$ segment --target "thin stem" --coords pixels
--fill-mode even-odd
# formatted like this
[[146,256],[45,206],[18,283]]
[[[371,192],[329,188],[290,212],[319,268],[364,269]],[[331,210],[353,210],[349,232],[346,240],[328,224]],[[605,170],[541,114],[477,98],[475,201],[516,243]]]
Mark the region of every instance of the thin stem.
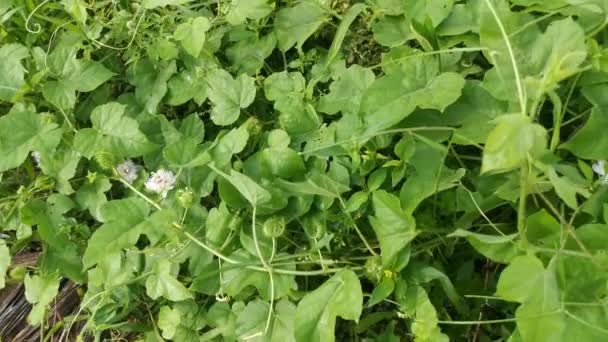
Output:
[[346,210],[346,206],[341,196],[338,196],[338,199],[343,209],[343,211],[347,216],[348,217],[351,224],[354,229],[359,237],[362,241],[367,249],[373,256],[377,256],[378,255],[373,249],[361,231],[352,217]]
[[514,53],[509,37],[502,22],[490,0],[485,0],[485,2],[493,16],[502,35],[510,58],[514,74],[516,85],[520,106],[521,114],[525,116],[526,114],[526,100],[524,90],[521,79]]
[[62,114],[62,115],[67,123],[70,129],[75,133],[78,131],[76,129],[67,115],[60,107],[57,107]]
[[126,50],[132,45],[139,30],[141,24],[145,16],[146,10],[144,9],[136,25],[135,30],[129,42],[126,46],[122,47],[117,47],[109,45],[106,44],[93,38],[87,36],[87,38],[91,40],[93,42],[103,47],[114,50],[119,51]]
[[[188,232],[182,230],[183,234],[189,239],[193,242],[217,257],[222,260],[228,263],[237,265],[241,264],[241,263],[222,254],[198,239]],[[181,231],[181,227],[179,227],[180,229]]]
[[269,330],[272,318],[274,301],[275,291],[274,277],[272,272],[268,272],[269,277],[270,281],[270,299],[269,310],[267,318],[266,325],[264,331],[264,336]]
[[523,160],[520,170],[520,187],[519,202],[517,216],[517,228],[522,244],[525,250],[527,248],[528,244],[526,233],[526,210],[528,191],[528,175],[529,169],[528,160]]
[[257,236],[256,221],[256,214],[257,208],[254,204],[252,212],[252,234],[256,251],[256,252],[261,263],[264,267],[266,269],[270,269],[270,268],[263,256],[263,255],[260,248],[259,243]]
[[[122,178],[120,177],[115,178],[118,180],[135,193],[158,210],[161,210],[162,208],[161,206],[144,194],[142,193],[134,187],[128,182]],[[117,173],[118,173],[116,169],[113,170]]]
[[[503,319],[497,319],[493,320],[477,321],[437,321],[438,324],[449,325],[470,325],[487,324],[491,324],[510,323],[515,322],[518,320],[515,318],[507,318]],[[422,321],[416,320],[418,321],[416,322],[424,322]]]
[[[338,268],[309,271],[302,271],[282,269],[272,268],[267,269],[262,267],[249,265],[240,262],[230,258],[217,251],[187,232],[182,230],[183,234],[193,242],[227,263],[243,267],[250,270],[268,273],[269,269],[272,273],[289,275],[300,276],[311,276],[335,273],[344,269],[342,268]],[[363,270],[363,267],[350,267],[351,270]],[[181,226],[174,224],[175,227],[181,229]]]
[[[565,219],[558,211],[553,205],[542,193],[538,193],[539,196],[547,206],[553,214],[557,216],[561,220],[559,221],[564,223],[563,226],[566,230],[566,233],[572,237],[572,238],[582,251],[590,258],[592,262],[598,266],[600,266],[594,257],[581,240],[579,239],[574,230],[572,219],[567,224]],[[580,207],[576,209],[575,214],[577,214],[580,208]]]
[[[469,325],[488,324],[492,324],[511,323],[527,319],[534,319],[563,313],[562,309],[557,311],[549,312],[541,314],[522,317],[512,318],[497,319],[493,320],[473,321],[444,321],[440,320],[436,322],[439,324],[448,325]],[[420,322],[425,322],[423,321],[417,321]]]
[[[480,214],[496,232],[500,235],[504,237],[506,236],[487,216],[481,208],[474,197],[473,193],[463,184],[461,182],[461,187],[465,190],[471,199],[472,202]],[[515,243],[512,240],[511,243]]]
[[560,141],[561,121],[562,123],[563,117],[562,104],[561,100],[555,91],[552,90],[547,92],[547,94],[551,100],[553,104],[553,111],[554,131],[553,129],[550,145],[550,151],[555,151]]

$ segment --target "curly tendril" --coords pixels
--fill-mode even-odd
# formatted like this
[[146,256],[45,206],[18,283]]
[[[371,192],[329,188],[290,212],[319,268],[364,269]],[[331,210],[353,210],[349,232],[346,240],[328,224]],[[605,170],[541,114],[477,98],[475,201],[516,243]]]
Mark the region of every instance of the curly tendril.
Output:
[[34,9],[28,16],[26,20],[25,27],[26,29],[29,33],[38,34],[41,32],[41,25],[37,23],[33,23],[31,27],[34,27],[34,29],[30,29],[30,21],[35,13],[42,7],[51,0],[44,0],[44,1],[34,8]]

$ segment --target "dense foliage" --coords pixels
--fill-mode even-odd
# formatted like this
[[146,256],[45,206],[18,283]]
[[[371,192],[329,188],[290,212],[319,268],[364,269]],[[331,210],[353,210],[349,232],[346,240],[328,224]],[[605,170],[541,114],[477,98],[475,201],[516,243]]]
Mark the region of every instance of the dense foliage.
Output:
[[[608,170],[603,160],[608,158],[608,48],[608,0],[108,0],[2,0],[0,10],[0,285],[24,282],[26,299],[34,305],[27,321],[49,333],[85,321],[80,337],[151,341],[443,341],[608,341]],[[82,299],[78,313],[48,327],[48,307],[66,279],[81,285]],[[10,263],[14,256],[27,251],[42,251],[35,268]]]

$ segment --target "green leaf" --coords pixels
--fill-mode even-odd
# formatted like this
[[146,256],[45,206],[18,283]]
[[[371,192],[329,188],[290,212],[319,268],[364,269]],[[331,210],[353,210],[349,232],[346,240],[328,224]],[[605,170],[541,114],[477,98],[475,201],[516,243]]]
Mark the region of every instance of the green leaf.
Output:
[[453,8],[449,15],[437,28],[437,33],[442,36],[456,36],[464,34],[468,32],[479,32],[479,6],[486,6],[486,4],[481,1],[472,1],[461,4],[454,4]]
[[15,111],[0,117],[0,154],[3,156],[0,159],[0,172],[2,172],[17,167],[23,163],[30,151],[52,151],[58,144],[61,136],[61,132],[56,124],[49,122],[44,115],[40,115],[28,110],[22,111]]
[[228,9],[228,13],[226,15],[226,19],[230,24],[234,26],[242,24],[248,19],[252,19],[256,20],[264,18],[272,12],[274,5],[269,4],[267,0],[232,0]]
[[102,63],[91,60],[79,60],[78,67],[74,74],[69,77],[66,81],[73,85],[73,89],[82,92],[91,92],[102,84],[109,80],[114,74],[114,73],[107,69]]
[[282,72],[274,73],[264,80],[264,91],[265,95],[268,100],[274,101],[274,108],[279,111],[284,112],[292,112],[303,108],[303,103],[305,84],[305,80],[301,73],[297,72],[290,72],[284,71]]
[[[518,67],[520,78],[524,79],[524,91],[530,101],[534,101],[540,98],[545,92],[553,90],[558,86],[559,82],[579,72],[582,64],[586,60],[587,54],[583,29],[572,18],[552,21],[543,34],[535,25],[531,25],[530,29],[516,35],[511,33],[519,30],[524,25],[529,25],[535,18],[520,12],[512,12],[506,2],[501,1],[494,4],[495,9],[501,20],[501,25],[510,37],[510,45]],[[484,87],[498,99],[514,101],[513,94],[517,94],[516,81],[509,52],[503,38],[501,31],[488,7],[480,6],[480,44],[494,52],[490,55],[486,52],[489,61],[494,64],[494,68],[485,73]]]
[[84,24],[87,18],[87,10],[86,12],[87,7],[86,3],[82,0],[62,0],[61,2],[68,13],[75,19],[80,22]]
[[294,330],[296,310],[296,306],[292,303],[285,299],[281,299],[275,306],[274,312],[275,311],[271,334],[268,338],[269,342],[276,341],[295,342],[295,335]]
[[415,169],[403,184],[399,196],[405,211],[409,213],[413,213],[423,200],[434,194],[451,188],[457,185],[459,180],[465,175],[465,169],[453,170],[444,165],[444,152],[426,142],[417,142],[413,156],[409,160],[409,164]]
[[579,205],[578,206],[577,193],[587,198],[590,196],[590,192],[586,188],[585,184],[578,184],[566,176],[559,177],[554,168],[550,167],[547,171],[547,175],[557,194],[569,207],[573,209],[577,209]]
[[217,144],[216,145],[211,152],[215,164],[219,166],[225,166],[229,164],[233,156],[243,151],[247,144],[249,138],[249,134],[245,126],[241,126],[238,128],[234,128],[224,135],[218,136]]
[[268,303],[259,299],[251,300],[238,316],[236,322],[237,328],[235,332],[242,340],[249,336],[256,336],[264,332],[267,318],[270,307]]
[[157,108],[160,103],[166,94],[168,89],[167,83],[172,76],[177,71],[176,62],[173,60],[156,64],[152,63],[149,59],[145,59],[131,65],[127,71],[127,77],[129,82],[136,87],[135,92],[136,99],[140,105],[144,106],[148,113],[156,113]]
[[232,45],[226,49],[226,55],[235,69],[237,73],[245,73],[249,75],[255,75],[264,67],[265,59],[270,56],[276,45],[276,38],[274,34],[269,34],[260,38],[252,32],[241,39],[240,38]]
[[448,336],[442,333],[438,325],[438,320],[437,313],[426,292],[421,286],[413,286],[412,289],[408,288],[408,294],[410,305],[415,307],[416,320],[412,325],[412,331],[417,341],[432,342],[448,342],[449,340]]
[[25,46],[15,43],[10,44],[4,44],[0,49],[0,100],[5,101],[12,102],[16,94],[21,91],[21,88],[25,85],[24,74],[26,70],[23,66],[20,61],[29,56],[29,51]]
[[395,287],[395,283],[393,279],[388,277],[384,277],[380,282],[374,289],[368,302],[367,303],[367,307],[371,307],[381,302],[389,296],[391,295]]
[[25,290],[25,296],[28,302],[32,304],[33,306],[27,318],[28,323],[34,326],[38,326],[44,322],[47,308],[58,292],[60,280],[59,276],[55,274],[43,275],[42,276],[38,275],[31,276],[27,273],[24,280]]
[[374,36],[374,40],[380,44],[389,47],[393,47],[402,45],[407,41],[412,38],[412,35],[409,21],[402,15],[398,16],[386,16],[381,18],[372,24],[372,31]]
[[506,103],[498,100],[493,97],[477,82],[468,80],[463,89],[463,95],[453,104],[447,107],[442,117],[447,124],[458,127],[455,131],[455,135],[452,141],[453,143],[463,145],[471,145],[475,143],[481,144],[486,142],[488,136],[494,127],[493,120],[507,112],[507,108]]
[[367,180],[367,187],[369,192],[375,191],[381,187],[385,180],[387,175],[387,169],[383,168],[379,168],[370,174]]
[[73,63],[73,69],[65,79],[60,79],[56,81],[49,81],[45,82],[42,88],[43,96],[50,102],[61,109],[68,110],[74,108],[76,101],[76,91],[84,92],[88,92],[92,91],[110,79],[114,74],[98,62],[90,60],[75,60]]
[[215,169],[213,170],[226,180],[254,207],[270,200],[272,195],[265,189],[259,185],[247,176],[241,173],[231,170],[227,173]]
[[581,71],[581,65],[587,58],[587,52],[585,44],[585,33],[578,23],[569,17],[564,19],[553,21],[547,28],[545,32],[535,43],[531,45],[532,49],[530,62],[533,67],[532,73],[536,74],[540,84],[539,85],[533,84],[532,87],[539,88],[535,96],[539,97],[545,92],[556,88],[559,82]]
[[205,130],[203,121],[199,117],[197,113],[192,113],[182,120],[180,125],[179,130],[185,137],[194,139],[198,143],[203,142],[205,135]]
[[330,93],[320,98],[318,110],[325,113],[334,114],[341,112],[345,115],[352,114],[357,114],[359,111],[361,100],[365,91],[375,81],[375,76],[372,70],[355,64],[351,66],[339,75],[337,79],[332,82],[330,86]]
[[208,85],[197,71],[186,69],[177,74],[173,75],[169,80],[167,85],[168,89],[167,103],[173,106],[181,105],[192,99],[199,105],[204,102],[208,95]]
[[392,16],[397,15],[403,14],[405,7],[403,1],[399,0],[373,0],[372,3],[374,9],[383,11],[385,13]]
[[409,264],[404,273],[402,273],[408,283],[425,284],[434,280],[438,280],[442,288],[451,302],[460,310],[463,303],[458,293],[449,277],[444,273],[433,266],[429,266],[421,262],[414,262]]
[[[209,325],[217,329],[206,340],[210,340],[214,338],[219,334],[229,340],[235,340],[236,338],[235,334],[236,326],[236,315],[232,311],[227,303],[217,302],[210,308],[206,318]],[[195,336],[195,339],[200,339],[200,336]],[[239,304],[243,305],[241,301],[240,303],[235,303],[235,305]],[[203,342],[205,339],[203,335]]]
[[457,229],[456,231],[447,236],[452,237],[464,237],[475,249],[477,251],[486,257],[496,262],[504,263],[508,263],[520,253],[519,249],[515,240],[518,236],[518,234],[499,235],[492,235],[476,233],[460,229]]
[[0,289],[4,288],[6,284],[5,279],[5,275],[11,263],[11,258],[9,249],[7,245],[6,244],[5,240],[0,238]]
[[379,43],[385,46],[392,47],[398,46],[416,37],[412,24],[417,22],[424,23],[428,22],[429,26],[433,28],[439,26],[443,20],[447,18],[451,11],[454,4],[454,0],[415,0],[403,2],[396,2],[392,0],[382,0],[376,4],[388,15],[381,18],[373,24],[374,39]]
[[180,311],[176,309],[172,309],[167,306],[162,306],[160,309],[157,323],[159,328],[162,332],[162,337],[166,339],[171,339],[174,337],[176,330],[179,326],[181,321],[181,316]]
[[72,84],[63,79],[58,81],[46,81],[42,87],[42,94],[44,98],[55,106],[63,110],[68,110],[73,108],[75,104],[76,100],[76,94]]
[[335,341],[335,321],[339,315],[342,319],[358,321],[362,311],[362,305],[363,299],[361,287],[358,277],[352,270],[344,269],[334,275],[322,285],[313,291],[305,295],[297,305],[295,319],[295,331],[296,341],[307,342],[331,342]]
[[329,17],[327,12],[320,3],[315,0],[299,0],[295,6],[281,9],[277,12],[274,24],[274,32],[278,41],[278,46],[281,51],[286,51],[295,45],[300,51],[303,44]]
[[178,25],[173,35],[174,39],[181,42],[181,44],[186,51],[192,56],[197,57],[200,53],[204,45],[206,36],[205,33],[210,29],[211,25],[207,17],[197,17],[186,22]]
[[405,15],[412,20],[423,22],[429,19],[433,27],[436,27],[451,13],[454,2],[453,0],[416,0],[405,2],[404,11]]
[[533,296],[536,290],[540,285],[541,289],[546,278],[550,275],[546,273],[542,262],[535,257],[530,255],[525,255],[514,258],[509,265],[501,274],[500,278],[497,285],[496,295],[506,300],[522,303],[526,301]]
[[54,178],[57,191],[64,194],[72,194],[74,191],[69,181],[74,177],[79,162],[81,157],[77,152],[66,146],[61,146],[52,152],[48,152],[48,151],[40,153],[40,168],[45,174]]
[[252,103],[255,97],[256,89],[254,83],[254,79],[242,73],[236,80],[226,71],[222,69],[215,69],[208,76],[208,81],[210,86],[209,99],[213,102],[214,106],[211,113],[211,119],[216,125],[225,126],[232,124],[239,118],[241,108],[246,108]]
[[104,224],[95,231],[90,238],[82,260],[86,269],[99,262],[106,254],[120,251],[126,248],[133,247],[139,238],[141,234],[146,234],[148,237],[167,233],[175,219],[174,212],[168,209],[157,211],[148,217],[149,207],[144,201],[137,198],[128,198],[126,199],[116,200],[105,203],[102,207],[100,216]]
[[576,156],[580,158],[586,159],[603,160],[608,159],[608,136],[604,135],[603,127],[607,127],[608,123],[608,115],[604,108],[594,107],[591,112],[589,118],[583,127],[567,142],[561,146],[561,147],[570,151]]
[[545,210],[543,209],[529,216],[527,220],[526,229],[527,240],[537,245],[548,248],[557,248],[560,246],[561,232],[561,226],[559,222]]
[[171,301],[176,302],[194,298],[193,296],[184,285],[179,282],[176,278],[171,275],[171,263],[167,260],[158,260],[154,267],[153,273],[145,281],[146,293],[151,299],[155,300],[161,296]]
[[154,146],[139,129],[139,125],[136,120],[125,115],[126,106],[115,102],[112,102],[96,107],[93,111],[91,115],[92,128],[87,128],[79,130],[74,139],[74,147],[85,157],[90,158],[98,152],[105,151],[110,153],[119,158],[137,157],[151,150]]
[[[516,285],[515,291],[507,292],[515,298],[520,299],[527,295],[524,303],[518,307],[515,314],[517,321],[518,329],[524,341],[538,341],[559,340],[566,328],[565,319],[565,315],[561,312],[562,308],[561,300],[557,281],[554,273],[552,269],[545,269],[539,261],[533,257],[529,256],[527,260],[518,262],[517,269],[512,269],[506,276],[507,280],[503,281],[503,286],[507,286],[517,271],[517,277],[521,279],[523,274],[526,278],[523,283],[532,287],[525,289],[521,288],[521,283]],[[499,287],[504,275],[508,268],[501,275],[499,282]],[[528,317],[539,317],[533,320]],[[531,273],[521,274],[522,271]]]
[[[495,66],[484,74],[484,87],[495,97],[501,100],[516,102],[518,91],[516,87],[515,76],[510,55],[501,30],[488,6],[484,3],[479,5],[479,33],[480,45],[491,49],[483,54]],[[530,59],[526,54],[526,48],[532,45],[540,33],[535,24],[518,35],[511,34],[531,21],[531,17],[524,13],[511,12],[509,5],[506,1],[494,1],[493,6],[501,21],[501,25],[508,36],[520,74],[526,74],[525,62]]]
[[481,171],[482,173],[493,172],[505,172],[520,167],[522,162],[530,156],[534,157],[540,155],[546,148],[546,131],[544,127],[532,122],[528,116],[524,116],[520,114],[510,114],[499,117],[495,121],[497,124],[489,135],[485,145]]
[[190,168],[204,165],[211,161],[211,157],[207,150],[200,145],[199,146],[194,138],[184,138],[168,146],[163,149],[163,157],[168,161],[170,166],[177,168]]
[[345,205],[345,211],[350,212],[354,212],[358,210],[363,204],[367,202],[368,198],[368,193],[363,191],[361,191],[353,194],[347,201]]
[[70,237],[71,233],[71,229],[65,229],[74,225],[74,219],[64,216],[65,213],[74,208],[74,203],[66,195],[53,194],[48,198],[46,203],[40,200],[32,200],[22,207],[20,213],[22,222],[28,225],[37,225],[37,233],[45,248],[44,252],[41,259],[41,267],[48,272],[53,272],[57,271],[61,274],[77,282],[84,282],[84,277],[82,270],[82,247]]
[[52,52],[48,56],[44,65],[49,68],[52,75],[58,75],[56,76],[66,77],[73,74],[78,67],[77,53],[82,47],[82,43],[84,38],[83,35],[75,32],[66,32],[60,36],[60,37]]
[[[179,316],[179,323],[175,327],[175,332],[172,338],[173,341],[188,341],[197,340],[201,337],[199,331],[203,328],[208,325],[207,318],[211,318],[212,311],[210,310],[208,317],[206,310],[192,300],[188,300],[180,302],[173,303],[171,311],[176,312]],[[166,324],[169,329],[176,323],[175,318],[178,315],[171,313],[167,318]],[[158,327],[162,329],[160,323]]]
[[91,182],[87,182],[80,187],[76,193],[76,200],[80,207],[88,210],[92,217],[98,220],[101,218],[101,208],[107,201],[105,193],[112,187],[107,177],[97,175],[92,183]]
[[366,91],[361,103],[361,114],[366,125],[366,134],[372,134],[387,129],[395,125],[412,113],[416,107],[427,109],[436,109],[442,111],[449,105],[458,99],[465,82],[461,75],[449,72],[443,73],[435,77],[431,76],[434,68],[427,63],[415,67],[416,76],[399,72],[394,74],[384,76],[376,80]]
[[187,3],[193,0],[143,0],[143,7],[147,9],[153,9],[159,7],[163,7],[169,5],[179,5]]
[[378,238],[382,252],[381,254],[383,267],[394,272],[398,272],[406,266],[410,257],[410,242],[416,237],[415,222],[413,217],[401,208],[399,199],[395,196],[388,193],[383,190],[380,190],[373,193],[372,198],[375,216],[369,218],[371,224]]
[[240,218],[236,215],[232,215],[223,201],[217,208],[212,208],[208,214],[205,225],[205,238],[208,243],[217,248],[221,247],[225,242],[226,238],[229,236],[231,229],[234,229],[240,221]]

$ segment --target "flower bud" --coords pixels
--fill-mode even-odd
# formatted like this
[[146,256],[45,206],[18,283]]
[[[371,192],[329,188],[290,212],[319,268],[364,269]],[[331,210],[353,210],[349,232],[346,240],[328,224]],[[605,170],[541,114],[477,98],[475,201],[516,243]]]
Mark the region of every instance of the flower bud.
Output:
[[185,189],[181,189],[178,191],[177,198],[178,203],[184,208],[191,208],[194,203],[194,193],[187,188]]
[[267,237],[276,238],[280,237],[284,233],[286,226],[286,222],[284,217],[280,216],[272,216],[264,222],[263,227],[263,232]]

